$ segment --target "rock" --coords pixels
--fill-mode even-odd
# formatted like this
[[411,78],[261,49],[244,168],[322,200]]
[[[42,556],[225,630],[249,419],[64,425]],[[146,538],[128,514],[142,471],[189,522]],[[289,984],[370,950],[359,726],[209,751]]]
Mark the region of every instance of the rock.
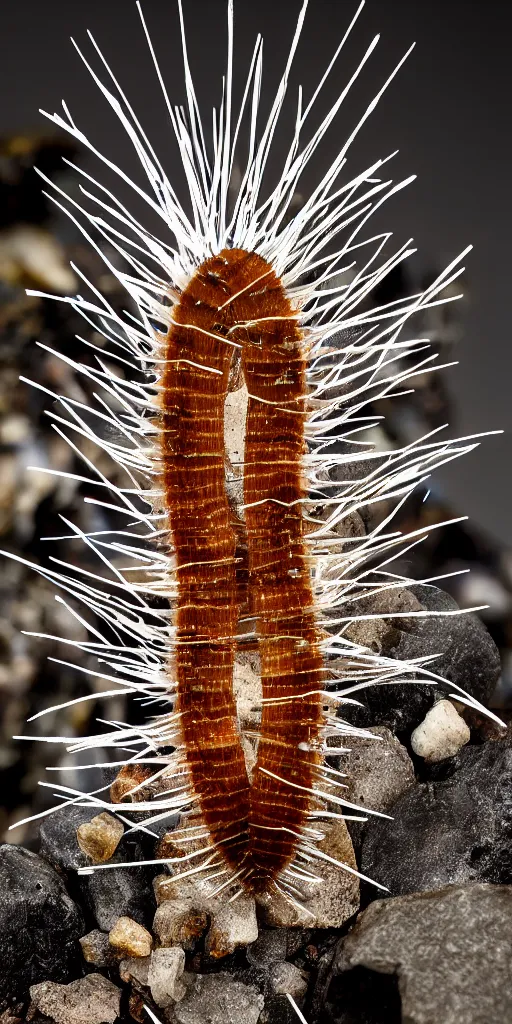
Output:
[[413,732],[411,738],[411,746],[416,754],[431,762],[438,762],[455,755],[470,739],[470,729],[449,700],[440,700],[427,713],[424,720]]
[[181,980],[185,965],[185,952],[179,947],[168,947],[154,950],[151,955],[149,964],[148,981],[152,996],[158,1007],[167,1008],[171,1003],[180,1001],[186,994],[186,987]]
[[109,938],[108,934],[97,929],[95,929],[80,938],[80,945],[82,949],[82,954],[85,961],[100,967],[104,967],[110,964],[113,959],[113,952],[109,942]]
[[145,957],[149,956],[152,946],[152,937],[149,931],[129,917],[123,916],[118,919],[109,934],[109,942],[112,948],[117,952],[129,957]]
[[401,1003],[401,1020],[410,1024],[489,1024],[512,1020],[512,990],[509,971],[512,954],[512,887],[484,884],[449,886],[439,891],[400,897],[375,902],[361,915],[352,931],[340,944],[333,965],[335,980],[327,990],[325,1022],[349,1022],[343,1011],[350,1002],[350,985],[359,984],[361,966],[378,973],[397,974]]
[[227,902],[219,906],[212,915],[212,922],[206,940],[206,949],[211,957],[220,958],[232,953],[237,948],[246,947],[258,938],[258,930],[255,900],[249,897],[242,897],[232,903]]
[[124,828],[123,823],[109,813],[103,812],[80,825],[77,830],[77,841],[82,852],[88,856],[93,863],[103,863],[110,860],[117,848],[124,834]]
[[38,856],[22,848],[5,844],[0,847],[0,890],[2,894],[0,905],[0,1010],[26,996],[31,985],[49,978],[56,981],[66,981],[79,971],[81,959],[78,940],[84,929],[81,912],[68,894],[63,881],[52,867]]
[[43,818],[40,827],[40,855],[50,862],[53,866],[65,871],[76,870],[88,866],[90,861],[78,844],[77,835],[78,828],[85,823],[90,822],[92,814],[90,807],[78,805],[69,805],[66,807],[60,808]]
[[[84,902],[94,917],[100,931],[110,931],[119,916],[129,916],[143,925],[150,924],[154,910],[154,899],[150,883],[150,875],[145,867],[137,867],[136,862],[144,856],[138,839],[131,834],[123,837],[111,859],[120,863],[135,861],[134,867],[104,870],[100,869],[79,877],[73,884],[80,889]],[[91,860],[78,845],[77,830],[84,825],[89,826],[94,818],[90,807],[71,805],[44,818],[40,829],[41,855],[57,868],[66,872],[73,872],[90,866]]]
[[511,738],[462,749],[458,756],[458,767],[451,777],[442,782],[420,784],[407,791],[392,808],[393,821],[374,819],[368,822],[362,847],[361,871],[388,887],[393,896],[439,888],[445,885],[473,881],[512,883],[512,742]]
[[149,983],[148,982],[150,960],[150,956],[138,958],[134,957],[122,960],[119,966],[119,976],[124,983],[135,982],[136,987],[147,988]]
[[267,969],[272,965],[285,960],[288,953],[287,932],[287,928],[273,928],[269,929],[260,929],[257,940],[247,949],[247,957],[250,964],[254,967],[260,969]]
[[[271,899],[264,896],[258,898],[262,911],[263,922],[270,926],[324,928],[332,928],[341,927],[359,908],[359,882],[356,876],[343,870],[340,866],[319,859],[307,866],[323,881],[314,883],[299,883],[304,895],[301,900],[302,908],[290,902],[280,895],[273,895]],[[318,845],[318,849],[340,862],[345,863],[353,869],[357,868],[353,847],[345,822],[341,820],[335,820],[328,830],[325,839]]]
[[192,949],[197,939],[201,936],[208,926],[208,915],[205,910],[197,910],[189,901],[170,899],[163,902],[158,906],[153,923],[153,930],[161,945],[170,947],[178,945],[187,950]]
[[[363,621],[351,624],[348,631],[351,639],[367,645],[377,652],[400,661],[424,655],[439,655],[427,668],[451,681],[486,705],[494,690],[501,670],[499,652],[487,629],[476,615],[464,613],[459,615],[446,615],[421,617],[415,616]],[[395,733],[418,725],[441,692],[446,695],[447,689],[439,686],[412,683],[369,687],[365,692],[373,723],[388,725]],[[448,612],[456,610],[457,606],[452,597],[435,587],[417,584],[407,588],[396,588],[358,603],[357,608],[360,613],[416,612],[422,610]],[[375,623],[381,624],[376,631]]]
[[[150,924],[154,912],[155,902],[151,884],[151,878],[148,869],[135,863],[134,866],[115,869],[99,869],[86,876],[81,876],[80,880],[84,898],[101,930],[110,931],[119,917],[130,917],[143,926]],[[141,853],[138,843],[123,840],[122,844],[123,850],[119,847],[113,858],[122,862],[140,859]]]
[[41,1013],[50,1018],[58,1024],[112,1024],[118,1018],[120,1011],[120,989],[100,974],[91,974],[67,985],[58,984],[48,981],[32,986],[30,990],[30,995],[33,1003]]
[[166,1015],[169,1024],[243,1024],[257,1024],[264,1005],[264,998],[254,986],[242,983],[226,973],[204,975],[187,975],[187,993],[181,1002],[176,1003]]
[[306,994],[308,985],[308,979],[306,974],[298,968],[292,964],[287,962],[283,962],[278,964],[274,964],[270,971],[270,979],[273,990],[276,995],[291,995],[297,1003],[301,1003]]
[[[368,730],[377,738],[375,740],[350,736],[346,742],[350,752],[341,758],[340,769],[346,773],[346,799],[357,805],[374,811],[387,812],[401,795],[413,786],[416,782],[413,764],[406,749],[386,726],[379,726]],[[347,823],[353,843],[358,846],[367,825],[353,821]]]

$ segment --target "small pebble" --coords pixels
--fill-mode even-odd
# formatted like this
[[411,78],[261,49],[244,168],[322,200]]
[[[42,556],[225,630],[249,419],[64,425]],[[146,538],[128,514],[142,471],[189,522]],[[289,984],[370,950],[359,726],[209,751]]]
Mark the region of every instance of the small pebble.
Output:
[[186,993],[186,987],[181,980],[185,965],[185,953],[182,948],[174,946],[156,949],[152,952],[149,964],[148,981],[152,996],[156,1004],[162,1008],[168,1007],[172,1003],[181,1001]]
[[307,974],[289,962],[283,962],[278,964],[273,965],[270,972],[270,979],[273,990],[276,995],[291,995],[296,1001],[300,1003],[306,995],[308,984]]
[[111,859],[116,850],[118,845],[124,834],[124,826],[119,820],[109,813],[103,812],[82,824],[77,829],[77,841],[80,848],[94,863],[103,863]]
[[112,949],[109,942],[109,937],[107,933],[97,929],[95,929],[80,938],[79,942],[82,949],[82,954],[85,961],[100,967],[105,967],[112,959]]
[[430,762],[438,762],[455,755],[470,740],[470,729],[449,700],[440,700],[428,711],[424,719],[411,734],[411,746],[415,753]]
[[109,941],[112,948],[128,957],[146,957],[150,955],[152,946],[152,937],[149,931],[129,917],[120,917],[110,931],[109,936]]

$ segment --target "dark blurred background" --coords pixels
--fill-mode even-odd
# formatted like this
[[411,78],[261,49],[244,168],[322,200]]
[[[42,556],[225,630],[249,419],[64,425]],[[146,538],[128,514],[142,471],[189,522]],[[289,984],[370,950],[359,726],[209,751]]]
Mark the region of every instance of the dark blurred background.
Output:
[[[509,317],[509,184],[511,80],[507,5],[500,2],[369,0],[327,86],[317,114],[322,117],[348,79],[377,30],[383,38],[303,181],[303,193],[337,151],[382,83],[413,39],[417,47],[351,149],[347,173],[353,174],[398,148],[389,171],[395,179],[418,173],[418,180],[382,209],[374,223],[375,230],[394,229],[396,248],[413,235],[419,250],[403,274],[395,274],[374,300],[384,302],[416,289],[472,242],[476,248],[466,261],[463,301],[431,313],[421,325],[421,335],[430,334],[442,360],[460,359],[460,365],[439,377],[418,379],[416,395],[385,409],[388,444],[400,444],[449,420],[451,435],[503,428],[505,435],[484,440],[480,449],[437,474],[427,503],[421,494],[404,509],[402,526],[412,529],[466,512],[470,523],[435,532],[406,568],[415,578],[470,567],[473,573],[443,583],[462,606],[490,604],[483,616],[502,653],[504,672],[493,706],[506,704],[512,677],[512,529],[509,520],[511,434]],[[77,289],[67,262],[72,258],[119,309],[127,304],[115,280],[63,216],[42,197],[34,162],[73,195],[76,176],[61,165],[63,154],[92,169],[92,163],[36,112],[57,110],[64,96],[76,121],[96,146],[144,184],[125,135],[68,40],[71,33],[91,56],[85,30],[90,27],[180,191],[180,167],[134,2],[130,0],[20,1],[2,5],[3,48],[0,81],[0,546],[44,566],[52,556],[70,559],[70,543],[40,544],[39,537],[59,535],[59,513],[78,523],[82,531],[112,528],[112,517],[82,502],[88,486],[27,471],[29,464],[81,474],[83,466],[51,429],[45,412],[52,400],[18,382],[21,372],[54,391],[87,400],[87,390],[71,369],[34,345],[38,339],[78,359],[85,356],[74,334],[84,332],[84,322],[61,303],[26,297],[26,286],[64,293]],[[70,649],[55,641],[30,638],[23,630],[85,640],[82,629],[54,599],[54,586],[17,562],[7,562],[0,579],[0,828],[45,805],[47,791],[35,790],[47,763],[68,764],[73,786],[73,761],[53,745],[11,742],[12,735],[31,730],[31,735],[88,734],[97,718],[123,718],[128,712],[120,705],[106,707],[100,680],[78,675],[70,665]],[[235,0],[235,92],[241,93],[257,30],[265,37],[262,105],[268,109],[285,62],[299,9],[298,0]],[[289,135],[299,81],[309,99],[357,5],[351,0],[312,0],[292,77],[292,98],[275,141],[275,172]],[[184,0],[190,60],[206,125],[212,103],[218,103],[225,52],[225,0]],[[184,102],[178,15],[174,0],[145,0],[143,8],[173,102]],[[25,726],[26,718],[49,706],[92,692],[96,699]],[[72,558],[87,570],[99,570],[74,544]],[[103,454],[89,452],[107,475],[113,472]],[[9,834],[14,841],[31,841],[24,828]],[[79,651],[78,660],[87,668],[87,656]]]
[[[441,476],[447,495],[475,521],[506,542],[512,539],[511,517],[512,478],[508,470],[512,455],[510,383],[512,364],[508,302],[510,291],[510,178],[511,140],[510,5],[502,0],[369,0],[326,91],[326,105],[377,31],[382,39],[347,107],[321,152],[326,160],[391,68],[413,40],[417,47],[363,130],[352,154],[351,167],[400,148],[390,172],[395,176],[417,173],[419,179],[382,212],[381,222],[393,228],[399,242],[413,235],[419,249],[417,265],[428,270],[453,257],[470,242],[476,247],[467,262],[466,288],[470,301],[464,307],[464,344],[460,351],[461,365],[448,375],[457,406],[457,427],[462,433],[503,428],[506,436],[488,440],[472,457],[456,462]],[[83,44],[89,27],[123,83],[151,139],[159,141],[165,154],[167,126],[164,112],[133,0],[9,0],[2,8],[3,55],[0,64],[1,134],[45,128],[37,109],[57,110],[64,96],[78,122],[102,150],[129,160],[127,144],[69,41],[70,34]],[[282,67],[299,9],[299,0],[235,0],[237,80],[242,81],[257,30],[265,36],[263,97],[269,97]],[[184,0],[191,62],[197,88],[206,110],[218,100],[224,51],[225,0]],[[355,0],[311,0],[292,81],[303,84],[306,97],[311,93],[357,5]],[[177,5],[173,0],[144,0],[143,8],[173,100],[184,100]]]

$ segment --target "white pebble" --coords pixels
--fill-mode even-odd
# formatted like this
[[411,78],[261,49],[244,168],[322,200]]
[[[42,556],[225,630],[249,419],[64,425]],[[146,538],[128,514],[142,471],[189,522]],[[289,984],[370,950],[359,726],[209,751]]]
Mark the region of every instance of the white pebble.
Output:
[[470,739],[470,729],[449,700],[440,700],[428,712],[423,721],[413,732],[411,738],[412,748],[416,754],[431,762],[438,762],[455,755]]

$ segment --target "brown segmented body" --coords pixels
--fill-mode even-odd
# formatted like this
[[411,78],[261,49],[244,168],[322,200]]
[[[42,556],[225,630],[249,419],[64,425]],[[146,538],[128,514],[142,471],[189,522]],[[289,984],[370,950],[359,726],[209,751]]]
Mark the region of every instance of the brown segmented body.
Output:
[[[244,871],[240,880],[249,890],[264,891],[292,859],[311,804],[311,795],[295,787],[311,788],[313,766],[320,759],[316,749],[323,712],[319,695],[299,696],[318,689],[322,664],[304,543],[303,470],[306,385],[301,333],[281,283],[268,263],[255,253],[228,249],[202,263],[173,309],[173,323],[167,336],[162,391],[161,449],[165,497],[176,555],[178,588],[176,669],[181,732],[192,781],[208,831],[231,868]],[[244,479],[249,609],[257,619],[264,703],[256,769],[250,786],[239,734],[232,682],[245,567],[237,574],[237,531],[225,492],[224,404],[234,346],[241,346],[243,372],[249,393],[244,462]],[[264,701],[295,696],[278,704]]]

